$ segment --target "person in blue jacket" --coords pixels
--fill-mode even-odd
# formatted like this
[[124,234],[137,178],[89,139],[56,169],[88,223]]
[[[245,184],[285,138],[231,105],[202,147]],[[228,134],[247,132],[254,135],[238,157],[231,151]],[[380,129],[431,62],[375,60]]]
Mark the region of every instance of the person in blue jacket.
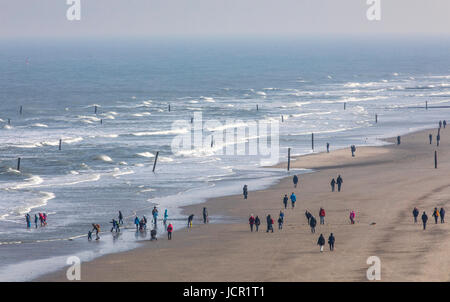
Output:
[[139,225],[140,221],[138,217],[136,216],[134,220],[134,222],[136,226],[136,230],[140,229],[139,228]]
[[293,191],[290,197],[292,206],[293,209],[295,207],[296,197],[296,196]]

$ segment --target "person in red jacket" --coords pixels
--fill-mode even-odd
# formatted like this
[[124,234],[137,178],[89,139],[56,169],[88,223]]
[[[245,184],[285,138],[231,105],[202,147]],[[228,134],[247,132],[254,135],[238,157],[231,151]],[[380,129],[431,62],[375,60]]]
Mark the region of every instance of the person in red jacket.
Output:
[[323,226],[324,222],[325,214],[325,210],[322,208],[320,208],[319,213],[320,220],[320,224],[322,224]]
[[252,233],[253,231],[253,227],[255,223],[255,217],[253,215],[252,213],[249,219],[250,229]]
[[173,227],[171,223],[170,222],[167,228],[168,238],[168,240],[169,240],[173,239],[172,238]]

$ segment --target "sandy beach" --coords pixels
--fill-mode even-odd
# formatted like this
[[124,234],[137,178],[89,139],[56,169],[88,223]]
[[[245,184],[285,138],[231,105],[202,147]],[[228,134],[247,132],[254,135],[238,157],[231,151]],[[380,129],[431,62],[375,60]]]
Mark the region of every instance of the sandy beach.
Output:
[[[245,201],[241,195],[212,199],[207,202],[185,208],[185,214],[193,213],[200,219],[202,206],[206,206],[211,216],[224,215],[230,218],[230,223],[210,224],[204,225],[197,221],[191,229],[185,229],[175,232],[170,242],[164,237],[155,242],[144,243],[142,247],[126,252],[104,256],[81,265],[81,281],[366,281],[367,257],[376,256],[381,259],[381,281],[450,281],[449,223],[435,224],[431,215],[434,207],[449,209],[450,183],[448,172],[450,168],[450,129],[441,129],[441,143],[438,148],[434,142],[437,128],[402,136],[401,145],[393,144],[380,147],[358,147],[353,159],[349,148],[328,153],[319,153],[295,158],[291,163],[293,168],[311,168],[317,172],[300,175],[300,185],[295,189],[292,182],[292,172],[277,184],[266,190],[254,191],[249,186],[249,198]],[[275,233],[266,233],[265,216],[270,213],[276,220],[283,207],[282,197],[293,192],[297,195],[296,207],[285,209],[285,222],[283,230],[279,231],[275,224]],[[307,208],[317,219],[320,206],[326,210],[325,225],[317,225],[315,234],[311,233],[304,214]],[[316,242],[321,233],[327,238],[332,231],[336,238],[335,251],[330,252],[326,245],[324,253],[320,253]],[[421,214],[425,210],[429,218],[427,230],[422,230],[422,224],[413,224],[412,209],[417,206]],[[259,215],[262,223],[259,232],[250,232],[248,218],[250,214]],[[329,182],[340,173],[344,180],[342,192],[331,192]],[[66,281],[65,270],[41,277],[36,281]],[[356,224],[350,225],[348,216],[351,210],[356,211]],[[438,169],[434,168],[434,150],[438,150]],[[428,133],[433,133],[433,145],[428,142]],[[277,167],[287,167],[285,162]]]

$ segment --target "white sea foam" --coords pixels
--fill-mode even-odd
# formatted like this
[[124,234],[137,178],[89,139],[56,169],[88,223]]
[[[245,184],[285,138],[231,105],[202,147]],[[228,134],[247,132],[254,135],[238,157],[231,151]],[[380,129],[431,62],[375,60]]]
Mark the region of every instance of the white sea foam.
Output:
[[136,136],[145,136],[160,135],[179,134],[187,133],[189,129],[185,128],[180,128],[178,129],[167,130],[157,131],[148,131],[132,133],[131,135]]
[[142,157],[151,158],[149,157],[154,157],[156,156],[152,153],[148,152],[143,152],[135,154]]
[[97,156],[93,159],[106,162],[110,163],[114,161],[108,156],[106,155],[99,155]]

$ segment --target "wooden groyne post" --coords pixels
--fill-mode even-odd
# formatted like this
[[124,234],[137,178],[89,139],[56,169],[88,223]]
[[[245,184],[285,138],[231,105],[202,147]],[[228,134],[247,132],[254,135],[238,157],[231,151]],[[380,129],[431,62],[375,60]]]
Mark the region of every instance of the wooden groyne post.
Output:
[[379,122],[378,121],[378,116],[379,115],[375,114],[375,123]]
[[171,111],[171,107],[169,103],[168,108],[169,113]]
[[435,149],[434,157],[435,169],[437,169],[437,152]]
[[344,102],[344,110],[346,110],[346,102]]
[[94,106],[94,113],[97,114],[97,106]]
[[287,171],[291,170],[290,169],[290,158],[291,148],[288,148],[288,160]]
[[256,108],[256,110],[259,111],[259,107],[257,103]]
[[23,106],[21,105],[19,110],[19,114],[22,115],[23,110]]
[[59,151],[63,150],[62,149],[62,139],[60,139],[59,142]]
[[428,101],[426,101],[425,108],[427,111],[428,109]]
[[21,158],[19,157],[17,161],[17,170],[20,171]]
[[154,163],[152,172],[156,171],[155,170],[156,165],[159,153],[159,151],[157,151],[157,154],[156,152]]
[[314,133],[311,134],[311,139],[312,149],[314,152]]

